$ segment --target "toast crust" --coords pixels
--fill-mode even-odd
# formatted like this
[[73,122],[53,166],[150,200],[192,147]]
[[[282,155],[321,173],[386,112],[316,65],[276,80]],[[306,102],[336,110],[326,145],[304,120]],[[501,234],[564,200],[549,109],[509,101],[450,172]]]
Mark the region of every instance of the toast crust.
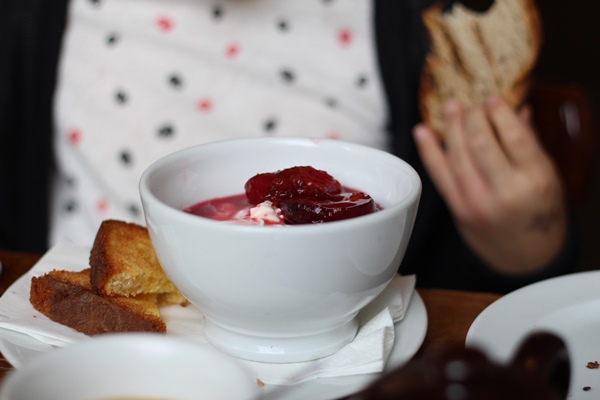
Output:
[[30,301],[34,308],[54,321],[72,328],[87,335],[122,332],[147,332],[166,333],[167,329],[166,323],[160,313],[160,306],[178,304],[185,307],[189,304],[164,273],[156,257],[147,229],[139,225],[116,220],[106,220],[101,224],[90,254],[90,268],[77,272],[61,270],[54,270],[42,276],[32,278],[30,293]]
[[166,324],[160,315],[156,297],[146,295],[131,298],[119,297],[105,298],[95,293],[92,289],[90,282],[90,270],[86,269],[78,272],[54,270],[42,276],[32,278],[30,294],[30,301],[34,308],[54,321],[72,328],[87,335],[122,332],[145,332],[166,333]]
[[[137,224],[114,220],[106,220],[101,225],[97,233],[90,255],[91,274],[90,278],[92,287],[95,292],[104,296],[136,296],[143,293],[158,294],[172,293],[174,297],[179,293],[163,271],[154,251],[147,229]],[[184,302],[183,296],[179,295],[179,301]]]

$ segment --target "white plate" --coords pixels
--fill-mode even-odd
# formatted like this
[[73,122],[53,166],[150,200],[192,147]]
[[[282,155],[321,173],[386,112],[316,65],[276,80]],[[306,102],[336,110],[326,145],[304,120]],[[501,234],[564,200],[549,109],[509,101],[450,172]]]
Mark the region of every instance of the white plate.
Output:
[[[423,342],[427,329],[428,320],[425,306],[419,294],[415,291],[403,320],[395,324],[395,342],[386,366],[388,370],[398,366],[409,360],[417,351]],[[321,378],[294,385],[292,391],[280,392],[281,386],[269,385],[265,387],[265,392],[278,392],[277,398],[283,400],[293,400],[298,399],[325,400],[343,397],[358,391],[370,383],[374,379],[380,374],[363,374],[352,376],[329,378]],[[54,350],[53,346],[44,343],[28,335],[2,329],[2,334],[0,340],[0,350],[6,359],[16,368],[20,368],[40,353]],[[87,254],[86,250],[68,247],[59,249],[46,255],[37,265],[42,274],[40,264],[45,269],[52,269],[54,265],[77,268],[84,262]],[[25,296],[28,292],[32,271],[29,271],[9,288],[2,297],[20,295],[16,292],[26,291],[20,296]],[[280,368],[275,364],[246,362],[259,378],[268,369],[270,373],[275,368]],[[174,332],[185,330],[186,327],[169,326]],[[185,307],[182,312],[187,312],[189,318],[196,315],[190,312],[191,307]],[[181,307],[174,307],[175,312]],[[210,345],[199,342],[199,345]],[[281,368],[285,368],[285,364],[281,364]],[[283,373],[287,370],[283,369],[279,372]]]
[[[553,278],[536,283],[517,290],[499,299],[486,308],[475,320],[468,331],[466,342],[468,346],[478,347],[494,360],[503,363],[507,362],[513,355],[521,341],[529,334],[536,331],[545,331],[555,333],[565,341],[570,355],[572,374],[568,399],[573,400],[597,398],[597,394],[600,390],[600,371],[586,368],[587,362],[600,360],[600,271],[589,271]],[[591,391],[583,391],[584,386],[591,386]]]
[[[308,398],[312,400],[326,400],[335,399],[349,395],[362,389],[379,376],[379,374],[365,374],[352,376],[329,378],[321,378],[294,385],[292,390],[283,390],[282,386],[268,385],[264,392],[278,391],[277,400],[304,400]],[[409,360],[419,349],[424,339],[427,329],[427,313],[422,298],[415,291],[404,319],[400,322],[395,324],[395,342],[386,365],[386,371],[401,365]],[[51,351],[55,348],[43,343],[27,335],[2,329],[4,338],[0,338],[0,353],[16,368],[20,368],[40,353],[47,351]],[[247,363],[251,366],[256,366],[256,363]]]

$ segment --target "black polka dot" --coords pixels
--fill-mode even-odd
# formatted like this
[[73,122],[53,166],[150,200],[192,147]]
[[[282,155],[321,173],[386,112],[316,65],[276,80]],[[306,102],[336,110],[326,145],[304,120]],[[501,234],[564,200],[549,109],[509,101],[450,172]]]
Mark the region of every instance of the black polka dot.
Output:
[[174,73],[170,75],[169,74],[168,81],[169,84],[172,88],[177,89],[182,89],[183,87],[183,79],[180,74]]
[[129,98],[127,94],[122,90],[117,90],[117,92],[115,94],[115,99],[117,103],[122,104],[126,104],[129,100]]
[[158,132],[157,133],[160,138],[169,138],[173,136],[175,132],[175,129],[173,125],[169,124],[163,124],[158,128]]
[[119,40],[120,38],[118,33],[109,33],[106,38],[106,44],[109,46],[115,46]]
[[269,134],[273,133],[276,129],[277,127],[277,123],[276,119],[272,118],[270,118],[263,122],[263,128],[265,132],[265,133]]
[[90,4],[97,7],[101,5],[102,1],[100,0],[89,0]]
[[71,199],[64,202],[63,208],[65,212],[71,214],[77,211],[77,204],[75,200]]
[[289,30],[290,28],[289,23],[286,19],[280,18],[282,19],[277,20],[276,25],[279,31],[284,32],[290,31]]
[[333,3],[333,0],[321,0],[323,4],[327,4],[326,5]]
[[356,83],[357,87],[362,88],[366,87],[368,83],[368,79],[365,75],[361,75],[357,78]]
[[330,107],[332,108],[336,108],[338,107],[338,103],[337,99],[336,99],[332,97],[329,97],[325,99],[325,104]]
[[127,166],[128,167],[132,165],[133,165],[133,157],[130,151],[126,150],[122,150],[119,154],[119,159],[123,165]]
[[218,20],[222,19],[224,14],[224,10],[223,10],[222,6],[218,5],[214,5],[212,9],[212,15],[213,19]]
[[136,217],[140,215],[141,213],[141,211],[137,204],[131,203],[127,208],[128,212],[133,216]]
[[69,187],[72,188],[76,186],[77,182],[76,178],[72,176],[68,176],[64,177],[64,179],[65,184]]
[[288,69],[283,69],[280,73],[281,78],[287,83],[292,83],[294,82],[296,78],[294,72]]

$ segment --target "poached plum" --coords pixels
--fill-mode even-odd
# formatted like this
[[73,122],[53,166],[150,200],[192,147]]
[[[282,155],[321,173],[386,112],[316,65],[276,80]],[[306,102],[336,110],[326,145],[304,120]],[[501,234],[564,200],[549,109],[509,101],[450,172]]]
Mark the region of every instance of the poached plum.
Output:
[[251,204],[256,205],[265,201],[271,201],[275,207],[280,208],[285,224],[311,224],[341,220],[360,216],[375,212],[378,208],[373,199],[367,194],[344,189],[340,183],[327,172],[308,166],[297,166],[272,173],[265,173],[259,174],[248,180],[245,186],[246,197]]
[[274,172],[257,174],[245,183],[245,193],[226,197],[207,200],[183,210],[190,213],[215,220],[252,224],[273,225],[315,224],[352,218],[379,211],[379,207],[368,194],[344,187],[327,172],[308,166],[298,166]]
[[325,171],[319,170],[309,166],[298,166],[271,173],[265,173],[257,174],[246,182],[245,187],[246,196],[252,205],[256,205],[264,201],[271,200],[280,200],[298,198],[321,198],[326,195],[340,194],[342,191],[342,187],[340,183]]

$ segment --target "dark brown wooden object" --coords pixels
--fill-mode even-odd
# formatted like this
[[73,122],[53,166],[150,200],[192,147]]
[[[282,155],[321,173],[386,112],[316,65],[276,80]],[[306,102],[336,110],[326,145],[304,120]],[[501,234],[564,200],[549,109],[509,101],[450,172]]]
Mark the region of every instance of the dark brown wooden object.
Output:
[[537,130],[542,143],[555,162],[559,174],[563,181],[567,200],[570,205],[577,205],[581,203],[588,193],[592,184],[596,166],[595,161],[597,141],[595,114],[593,107],[583,87],[575,83],[544,80],[538,80],[533,84],[528,102],[532,110],[533,123]]

